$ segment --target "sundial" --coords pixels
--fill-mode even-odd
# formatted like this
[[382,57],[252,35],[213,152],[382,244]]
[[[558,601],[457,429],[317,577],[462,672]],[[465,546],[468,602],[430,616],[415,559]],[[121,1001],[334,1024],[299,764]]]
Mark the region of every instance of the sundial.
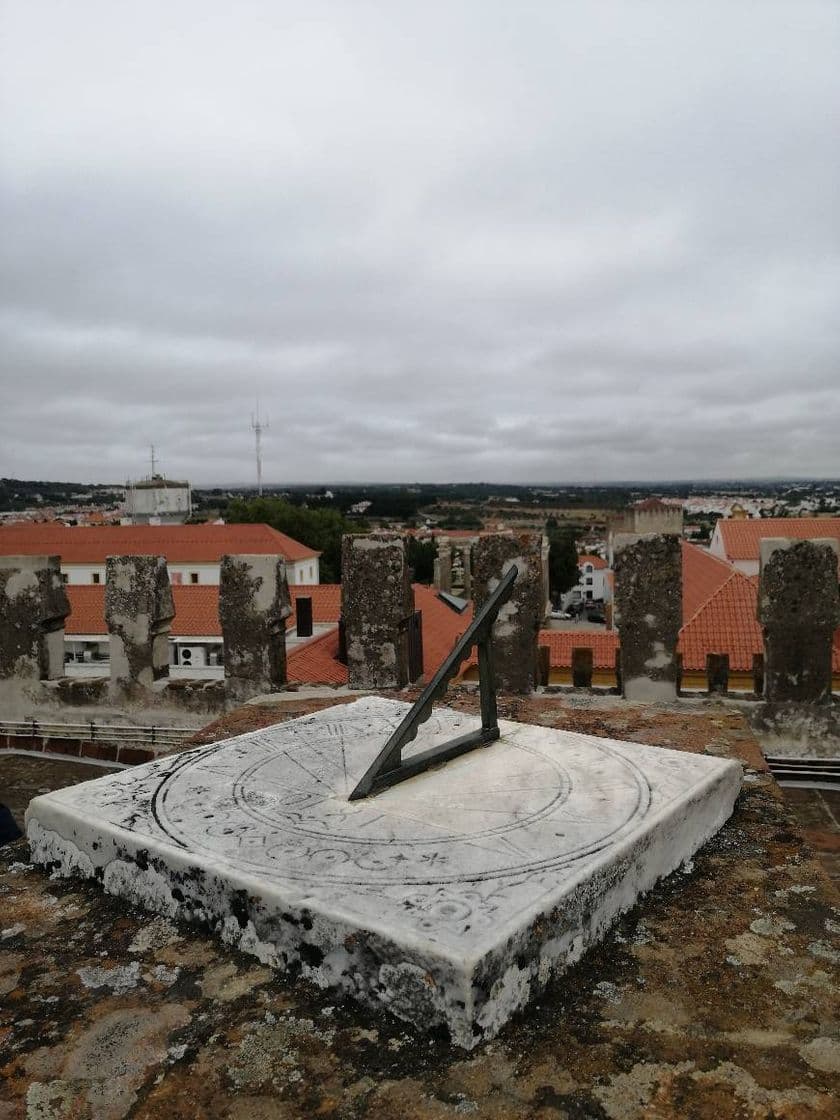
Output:
[[[372,696],[36,798],[27,813],[27,829],[35,861],[101,880],[105,890],[170,916],[207,923],[226,940],[275,967],[391,1011],[422,1029],[443,1023],[456,1044],[468,1049],[496,1033],[508,1018],[604,933],[614,916],[693,854],[729,817],[740,785],[741,766],[733,762],[501,720],[486,705],[478,733],[473,716],[443,708],[412,724],[416,706]],[[385,759],[387,780],[374,792],[353,797],[377,760]]]

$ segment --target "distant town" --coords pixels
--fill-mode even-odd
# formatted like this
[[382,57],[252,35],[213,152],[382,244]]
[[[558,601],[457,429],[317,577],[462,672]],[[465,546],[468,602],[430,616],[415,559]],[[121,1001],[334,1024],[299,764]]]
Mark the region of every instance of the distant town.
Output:
[[[500,527],[539,529],[550,517],[579,531],[582,543],[589,546],[603,535],[609,515],[653,496],[683,509],[685,536],[700,541],[709,540],[717,519],[741,513],[749,517],[832,517],[840,515],[840,479],[777,479],[658,483],[633,482],[587,485],[522,485],[493,483],[391,484],[266,485],[261,488],[261,497],[279,499],[300,508],[336,510],[344,516],[383,528],[420,528],[494,530]],[[68,524],[170,523],[203,522],[226,518],[233,503],[258,497],[256,486],[196,486],[158,474],[127,484],[93,484],[73,482],[0,479],[0,520],[62,521]]]
[[[168,642],[171,676],[193,679],[222,679],[225,653],[217,599],[222,556],[232,553],[259,553],[282,558],[293,605],[285,624],[289,679],[301,685],[345,685],[348,673],[341,649],[342,603],[346,580],[344,539],[386,530],[402,539],[426,652],[416,671],[434,671],[470,621],[474,597],[474,549],[487,535],[526,534],[543,542],[544,596],[539,635],[542,684],[564,686],[579,682],[611,689],[617,688],[616,554],[620,540],[636,534],[665,534],[681,541],[682,619],[679,649],[682,689],[709,689],[708,657],[726,656],[730,690],[761,692],[762,633],[755,620],[760,540],[782,536],[798,539],[840,537],[840,481],[810,479],[657,484],[527,485],[479,483],[221,487],[197,487],[159,472],[152,455],[153,474],[121,486],[0,479],[0,549],[4,554],[59,555],[70,606],[63,639],[66,673],[86,677],[103,671],[111,653],[104,604],[107,556],[131,552],[165,556],[176,605]],[[581,655],[588,659],[586,672],[575,671]]]

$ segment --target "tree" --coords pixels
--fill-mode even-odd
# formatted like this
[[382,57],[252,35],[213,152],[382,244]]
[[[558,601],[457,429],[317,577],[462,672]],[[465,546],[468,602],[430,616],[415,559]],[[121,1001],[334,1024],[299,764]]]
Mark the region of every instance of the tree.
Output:
[[344,533],[363,531],[366,527],[365,523],[346,519],[338,510],[331,508],[309,509],[294,505],[280,498],[259,498],[248,500],[237,498],[231,500],[226,511],[226,521],[237,523],[265,523],[321,553],[320,564],[321,581],[327,583],[339,582],[341,575],[341,538]]
[[408,563],[414,573],[413,578],[416,583],[429,584],[434,580],[434,563],[437,553],[436,546],[434,540],[419,540],[413,536],[409,536],[407,540],[407,555]]
[[548,530],[549,550],[549,586],[551,601],[556,602],[560,595],[574,587],[579,579],[578,558],[574,533],[567,528],[563,529],[554,527]]

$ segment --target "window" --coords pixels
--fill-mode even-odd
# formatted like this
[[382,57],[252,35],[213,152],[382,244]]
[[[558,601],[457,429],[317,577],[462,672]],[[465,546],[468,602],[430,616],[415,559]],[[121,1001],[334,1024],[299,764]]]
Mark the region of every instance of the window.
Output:
[[69,578],[68,573],[62,571],[61,576],[61,582],[64,584],[68,584]]
[[199,572],[190,572],[190,584],[199,584]]
[[591,590],[587,590],[586,593],[586,599],[588,600],[592,600],[593,596],[593,592]]
[[587,576],[585,580],[585,585],[588,586],[592,586],[593,582],[593,580],[591,576]]
[[100,572],[93,572],[92,575],[91,580],[93,584],[100,584],[101,580]]
[[313,568],[310,564],[309,569],[309,576],[310,582],[312,581],[313,577]]
[[584,567],[584,571],[587,573],[591,573],[593,570],[593,566],[591,563],[587,563]]

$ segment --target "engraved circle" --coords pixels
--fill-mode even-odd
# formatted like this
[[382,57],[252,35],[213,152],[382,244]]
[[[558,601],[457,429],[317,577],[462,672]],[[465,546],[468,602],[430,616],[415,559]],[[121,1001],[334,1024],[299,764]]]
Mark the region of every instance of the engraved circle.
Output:
[[[493,750],[520,753],[549,781],[537,797],[535,787],[524,786],[535,798],[524,812],[521,799],[513,799],[510,812],[504,811],[504,789],[491,790],[498,824],[444,831],[404,811],[405,798],[389,813],[388,792],[365,802],[346,802],[346,785],[335,790],[315,774],[284,790],[279,779],[293,755],[278,749],[276,740],[262,742],[253,734],[234,754],[243,763],[259,749],[272,752],[238,771],[231,769],[229,795],[207,804],[208,774],[216,766],[230,768],[229,758],[214,764],[212,747],[187,757],[158,785],[152,802],[157,825],[180,847],[200,851],[234,865],[286,879],[366,887],[480,881],[561,868],[614,843],[637,824],[650,806],[650,787],[638,767],[620,753],[589,740],[585,764],[579,760],[576,776],[547,752],[516,741],[510,733]],[[446,787],[454,789],[450,808],[467,822],[469,812],[486,817],[488,809],[464,810],[455,764],[467,760],[463,774],[486,775],[491,753],[475,752],[449,764]],[[307,743],[299,734],[289,743],[304,759],[307,748],[322,767],[330,756],[330,734],[321,726],[317,738]],[[272,779],[269,769],[284,753],[286,760]],[[604,803],[602,820],[592,813],[596,802]],[[589,813],[585,830],[574,826]],[[343,731],[353,734],[352,721],[346,720]],[[414,812],[429,813],[430,801]],[[419,826],[410,834],[412,819]],[[434,788],[440,800],[440,782]]]
[[[237,805],[245,814],[275,829],[288,829],[315,837],[326,838],[337,843],[348,842],[366,845],[380,845],[384,837],[375,834],[368,836],[355,832],[343,832],[329,826],[329,821],[319,821],[313,816],[308,824],[302,812],[287,808],[281,818],[276,813],[262,812],[261,790],[256,789],[261,771],[272,765],[274,759],[269,758],[256,763],[244,772],[234,783],[233,795]],[[441,833],[435,838],[439,842],[457,841],[467,836],[474,839],[518,829],[531,822],[542,818],[558,807],[568,796],[571,786],[569,775],[560,763],[529,747],[515,744],[511,748],[533,755],[552,767],[556,775],[557,785],[540,792],[538,805],[526,814],[510,815],[504,822],[488,828]],[[429,836],[400,836],[400,843],[411,845],[429,843]],[[380,800],[370,802],[378,808],[385,802],[380,794]]]

